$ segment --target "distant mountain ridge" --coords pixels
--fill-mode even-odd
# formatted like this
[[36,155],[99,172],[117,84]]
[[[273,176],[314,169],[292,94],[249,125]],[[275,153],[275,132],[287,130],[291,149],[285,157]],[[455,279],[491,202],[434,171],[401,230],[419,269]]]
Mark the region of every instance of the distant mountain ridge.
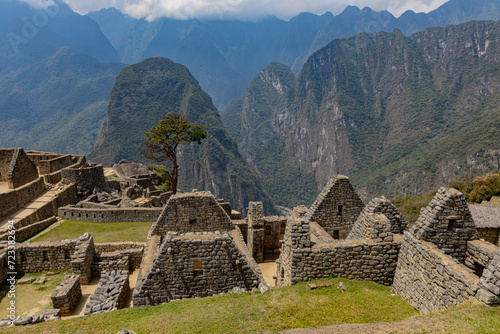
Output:
[[288,65],[297,74],[309,56],[335,39],[349,37],[361,32],[392,31],[398,27],[406,36],[431,26],[442,26],[461,23],[471,20],[500,20],[500,3],[496,0],[451,0],[432,12],[425,14],[408,11],[397,19],[387,11],[376,12],[369,8],[348,7],[340,14],[336,16],[328,12],[322,16],[304,12],[288,21],[269,16],[257,22],[227,21],[158,19],[152,22],[144,20],[136,20],[123,14],[115,9],[106,9],[88,15],[96,21],[118,52],[123,62],[134,63],[151,56],[160,56],[167,57],[188,67],[199,81],[203,89],[211,95],[217,108],[222,112],[229,101],[242,95],[251,79],[270,62],[278,62]]
[[179,150],[179,188],[188,192],[193,188],[211,191],[214,195],[226,199],[237,209],[245,211],[249,201],[262,201],[266,210],[270,215],[277,212],[260,183],[259,179],[248,165],[239,152],[236,144],[226,131],[220,119],[219,113],[213,105],[210,97],[202,91],[197,81],[183,65],[177,64],[166,58],[154,57],[124,68],[117,77],[111,95],[105,120],[90,158],[101,163],[111,165],[122,159],[137,161],[144,161],[139,152],[143,147],[144,133],[159,122],[168,112],[184,114],[193,124],[204,126],[207,136],[200,145],[196,144],[183,145]]
[[285,65],[272,64],[255,77],[242,97],[230,103],[222,118],[230,134],[235,138],[243,155],[263,177],[262,183],[274,199],[284,198],[280,191],[273,193],[270,188],[285,182],[287,173],[266,174],[269,170],[294,169],[300,181],[313,178],[316,183],[303,184],[302,193],[276,204],[285,205],[311,200],[304,194],[317,183],[316,191],[322,188],[331,176],[339,173],[348,175],[365,197],[402,194],[415,195],[451,181],[466,173],[498,171],[500,160],[500,22],[478,21],[444,28],[430,28],[407,37],[397,30],[391,33],[381,32],[373,34],[362,33],[350,38],[335,40],[309,58],[292,87],[284,90],[277,82],[293,82]]

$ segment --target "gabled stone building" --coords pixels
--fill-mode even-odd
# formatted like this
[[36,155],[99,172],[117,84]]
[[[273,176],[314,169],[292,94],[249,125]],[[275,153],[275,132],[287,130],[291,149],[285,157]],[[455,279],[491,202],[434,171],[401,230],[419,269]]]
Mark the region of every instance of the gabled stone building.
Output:
[[231,221],[230,217],[210,192],[193,192],[173,195],[168,201],[163,212],[150,230],[136,287],[133,296],[134,307],[156,305],[178,299],[209,296],[230,291],[234,289],[249,291],[258,288],[267,290],[267,286],[257,265],[246,247],[240,231]]
[[360,198],[351,184],[348,177],[339,175],[330,180],[311,206],[306,215],[306,221],[315,222],[320,226],[334,239],[345,239],[348,235],[352,227],[356,221],[364,207],[364,203]]

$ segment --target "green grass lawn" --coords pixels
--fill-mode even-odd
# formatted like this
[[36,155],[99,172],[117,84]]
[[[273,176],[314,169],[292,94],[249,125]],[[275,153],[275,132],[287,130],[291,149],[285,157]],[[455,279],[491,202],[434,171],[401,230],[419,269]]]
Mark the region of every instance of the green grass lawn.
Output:
[[125,241],[144,242],[146,241],[148,232],[153,222],[129,222],[107,223],[98,223],[67,220],[48,232],[43,234],[31,242],[48,241],[58,241],[68,239],[75,239],[87,232],[91,234],[94,238],[94,242],[97,243],[118,242]]
[[[334,331],[341,333],[484,333],[500,333],[500,308],[494,307],[488,308],[479,304],[466,304],[443,311],[421,315],[398,296],[391,294],[390,288],[368,281],[351,281],[336,278],[318,280],[333,282],[333,286],[306,291],[307,283],[300,283],[294,286],[274,289],[265,294],[258,293],[226,294],[213,297],[183,300],[154,307],[118,310],[110,313],[93,315],[57,322],[49,322],[34,326],[1,329],[6,333],[108,333],[115,334],[124,327],[141,334],[146,333],[258,333],[264,331],[274,332],[295,328],[310,328],[324,326],[346,324],[367,324],[360,328],[341,328]],[[337,288],[339,281],[345,282],[348,291],[343,291]]]
[[[53,270],[54,275],[46,275],[47,281],[42,284],[17,284],[14,299],[16,307],[16,315],[21,316],[36,315],[47,309],[52,309],[52,305],[50,297],[55,290],[55,289],[62,281],[64,276],[72,273],[71,271],[57,270]],[[6,318],[8,314],[7,309],[11,300],[7,294],[10,286],[8,282],[6,281],[0,284],[0,318]],[[37,279],[43,274],[41,273],[29,273],[24,276],[33,277]]]

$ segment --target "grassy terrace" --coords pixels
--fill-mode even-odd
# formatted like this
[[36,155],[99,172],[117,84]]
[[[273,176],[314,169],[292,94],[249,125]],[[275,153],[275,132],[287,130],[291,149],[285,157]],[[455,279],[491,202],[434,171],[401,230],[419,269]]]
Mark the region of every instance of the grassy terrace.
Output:
[[[208,298],[183,300],[154,307],[118,310],[111,313],[94,315],[57,322],[49,322],[34,326],[4,329],[0,331],[7,333],[116,333],[124,327],[139,333],[257,333],[263,331],[273,332],[295,328],[306,328],[345,324],[363,324],[365,325],[342,326],[334,331],[340,333],[378,333],[382,332],[403,333],[500,333],[500,308],[487,308],[478,304],[468,304],[445,311],[421,315],[399,297],[391,294],[390,288],[368,281],[350,281],[339,279],[325,279],[320,281],[334,282],[334,286],[306,291],[307,282],[290,287],[274,289],[263,295],[259,293],[227,294]],[[341,280],[346,284],[347,292],[336,288]]]
[[32,242],[47,241],[57,241],[76,238],[88,232],[94,237],[94,243],[120,242],[125,241],[144,242],[146,241],[148,232],[153,222],[129,222],[107,223],[98,223],[67,220],[58,226],[38,237]]

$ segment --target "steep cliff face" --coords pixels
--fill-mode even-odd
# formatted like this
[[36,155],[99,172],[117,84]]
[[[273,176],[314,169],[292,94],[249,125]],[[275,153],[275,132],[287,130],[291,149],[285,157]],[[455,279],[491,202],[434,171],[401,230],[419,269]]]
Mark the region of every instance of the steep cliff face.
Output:
[[[314,173],[319,191],[335,173],[348,174],[365,196],[377,195],[416,194],[446,183],[462,174],[477,171],[498,170],[500,137],[499,87],[500,83],[499,39],[500,23],[490,22],[473,22],[462,25],[434,28],[406,37],[398,30],[391,33],[360,34],[348,39],[336,40],[310,57],[302,69],[293,92],[289,94],[287,102],[274,107],[274,112],[266,121],[282,148],[283,160],[274,163],[294,165],[305,174]],[[279,145],[266,147],[255,145],[257,132],[263,124],[255,124],[241,141],[240,148],[247,160],[255,162],[255,151],[275,150]],[[240,110],[252,110],[254,114],[264,109],[253,103]],[[266,170],[267,166],[258,164],[257,170]]]
[[255,174],[250,168],[238,151],[236,144],[226,131],[221,122],[220,117],[210,98],[200,87],[197,81],[186,68],[165,58],[149,58],[137,64],[126,67],[119,74],[111,93],[107,115],[90,158],[98,162],[109,165],[122,159],[143,160],[139,155],[144,137],[144,133],[157,123],[168,112],[182,113],[194,124],[204,126],[208,137],[200,144],[185,145],[179,151],[180,167],[179,188],[188,191],[194,188],[211,191],[215,195],[231,202],[233,206],[239,209],[245,209],[249,201],[263,201],[267,211],[274,214],[275,209]]

